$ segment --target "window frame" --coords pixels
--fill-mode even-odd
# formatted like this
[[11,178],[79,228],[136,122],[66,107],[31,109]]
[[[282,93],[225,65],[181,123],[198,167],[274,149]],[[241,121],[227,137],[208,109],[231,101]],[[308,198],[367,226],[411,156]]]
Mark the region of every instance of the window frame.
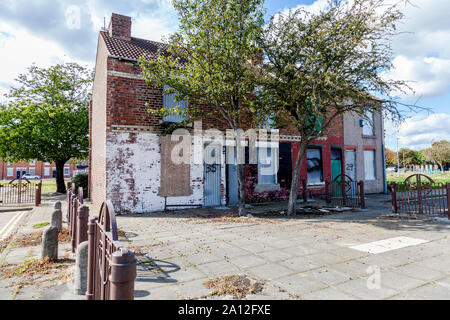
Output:
[[[276,173],[275,171],[273,175],[263,175],[261,174],[261,170],[263,165],[267,165],[260,162],[260,148],[262,147],[258,147],[257,150],[257,178],[258,180],[257,184],[260,185],[277,185],[278,183],[278,176],[277,171]],[[279,156],[276,156],[279,154],[278,149],[279,148],[271,147],[270,146],[265,148],[266,150],[270,150],[270,155],[271,161],[279,161]],[[262,181],[262,176],[269,177],[273,177],[273,182],[267,183],[269,182]],[[278,164],[276,163],[275,162],[276,169]]]
[[[320,163],[321,177],[320,182],[317,182],[311,183],[309,176],[309,172],[307,167],[307,184],[312,186],[319,185],[323,185],[325,182],[324,175],[324,171],[323,152],[323,147],[321,146],[319,146],[309,145],[306,151],[306,161],[308,162],[308,150],[318,150],[320,154]],[[306,164],[308,167],[308,163]]]
[[[176,92],[175,92],[168,94],[165,93],[165,89],[166,90],[171,88],[165,84],[163,87],[163,109],[167,109],[165,110],[171,109],[177,106],[180,106],[182,110],[185,110],[188,106],[189,104],[188,100],[177,101],[175,100]],[[174,114],[170,114],[162,118],[163,122],[172,123],[180,123],[184,121],[186,119],[181,115]],[[173,105],[174,106],[169,106],[169,105],[172,101]],[[172,99],[170,100],[168,102],[168,99]]]
[[[375,113],[372,111],[366,111],[365,114],[366,117],[370,119],[370,121],[365,118],[364,117],[363,122],[362,135],[365,137],[374,137],[375,135]],[[366,132],[366,130],[370,130],[370,132]]]
[[[363,150],[364,158],[364,180],[367,181],[376,181],[377,179],[376,159],[376,150]],[[371,162],[371,163],[373,167],[373,179],[372,177],[368,177],[367,166],[369,162],[368,161],[366,155],[369,154],[369,153],[373,155],[373,159]]]

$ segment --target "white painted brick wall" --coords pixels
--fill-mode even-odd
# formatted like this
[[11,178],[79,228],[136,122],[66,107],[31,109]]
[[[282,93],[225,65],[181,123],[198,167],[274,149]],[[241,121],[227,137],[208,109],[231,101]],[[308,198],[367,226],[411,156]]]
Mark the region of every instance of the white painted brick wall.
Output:
[[[107,138],[107,167],[106,190],[107,196],[113,203],[117,214],[122,213],[141,213],[164,210],[164,197],[159,197],[161,166],[160,143],[160,137],[152,133],[142,132],[137,133],[119,132],[110,132]],[[167,198],[167,204],[173,205],[178,204],[199,204],[203,205],[204,201],[203,196],[203,166],[199,165],[191,164],[191,195],[184,197],[171,197]],[[192,146],[191,151],[191,159],[193,159],[193,148]]]

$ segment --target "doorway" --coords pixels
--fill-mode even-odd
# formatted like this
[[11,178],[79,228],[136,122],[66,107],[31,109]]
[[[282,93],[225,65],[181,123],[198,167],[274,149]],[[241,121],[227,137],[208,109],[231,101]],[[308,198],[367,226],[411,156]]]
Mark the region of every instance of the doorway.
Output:
[[[333,181],[342,174],[342,154],[341,149],[331,149],[331,165],[332,181]],[[341,177],[336,180],[340,181]]]
[[209,145],[205,147],[204,168],[204,189],[205,207],[212,207],[221,205],[221,176],[220,153],[220,146],[215,146]]
[[356,164],[356,150],[346,150],[345,153],[345,174],[350,177],[353,181],[357,181]]

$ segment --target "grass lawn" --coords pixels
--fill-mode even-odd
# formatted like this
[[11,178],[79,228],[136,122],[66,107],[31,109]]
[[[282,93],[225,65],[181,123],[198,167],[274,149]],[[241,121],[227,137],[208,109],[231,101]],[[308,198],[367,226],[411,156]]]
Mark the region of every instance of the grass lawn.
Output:
[[[387,175],[387,179],[388,185],[392,182],[404,182],[406,178],[410,176],[417,173],[413,172],[407,172],[405,173],[399,173],[401,174],[395,173],[388,173]],[[448,170],[447,172],[439,174],[431,174],[426,176],[428,176],[436,182],[443,183],[450,183],[450,173]],[[412,180],[415,181],[415,179]]]
[[56,179],[51,179],[49,180],[42,180],[42,188],[41,192],[42,194],[55,193],[57,188],[56,187]]
[[[42,180],[42,194],[56,193],[56,179],[45,179],[47,180]],[[7,184],[12,180],[0,180],[0,183],[3,184]],[[32,180],[29,182],[35,183],[39,182],[39,180]]]

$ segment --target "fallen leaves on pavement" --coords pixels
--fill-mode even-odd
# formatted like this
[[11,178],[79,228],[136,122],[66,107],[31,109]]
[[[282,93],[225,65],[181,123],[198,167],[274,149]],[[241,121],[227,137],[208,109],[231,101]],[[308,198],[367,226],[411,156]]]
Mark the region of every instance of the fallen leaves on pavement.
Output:
[[220,296],[227,295],[232,295],[234,299],[241,299],[245,298],[248,294],[254,294],[258,293],[262,291],[264,287],[264,282],[260,281],[250,278],[245,275],[233,275],[231,276],[224,276],[219,278],[211,279],[204,283],[204,286],[209,289],[213,289],[215,290],[208,295],[216,295]]

